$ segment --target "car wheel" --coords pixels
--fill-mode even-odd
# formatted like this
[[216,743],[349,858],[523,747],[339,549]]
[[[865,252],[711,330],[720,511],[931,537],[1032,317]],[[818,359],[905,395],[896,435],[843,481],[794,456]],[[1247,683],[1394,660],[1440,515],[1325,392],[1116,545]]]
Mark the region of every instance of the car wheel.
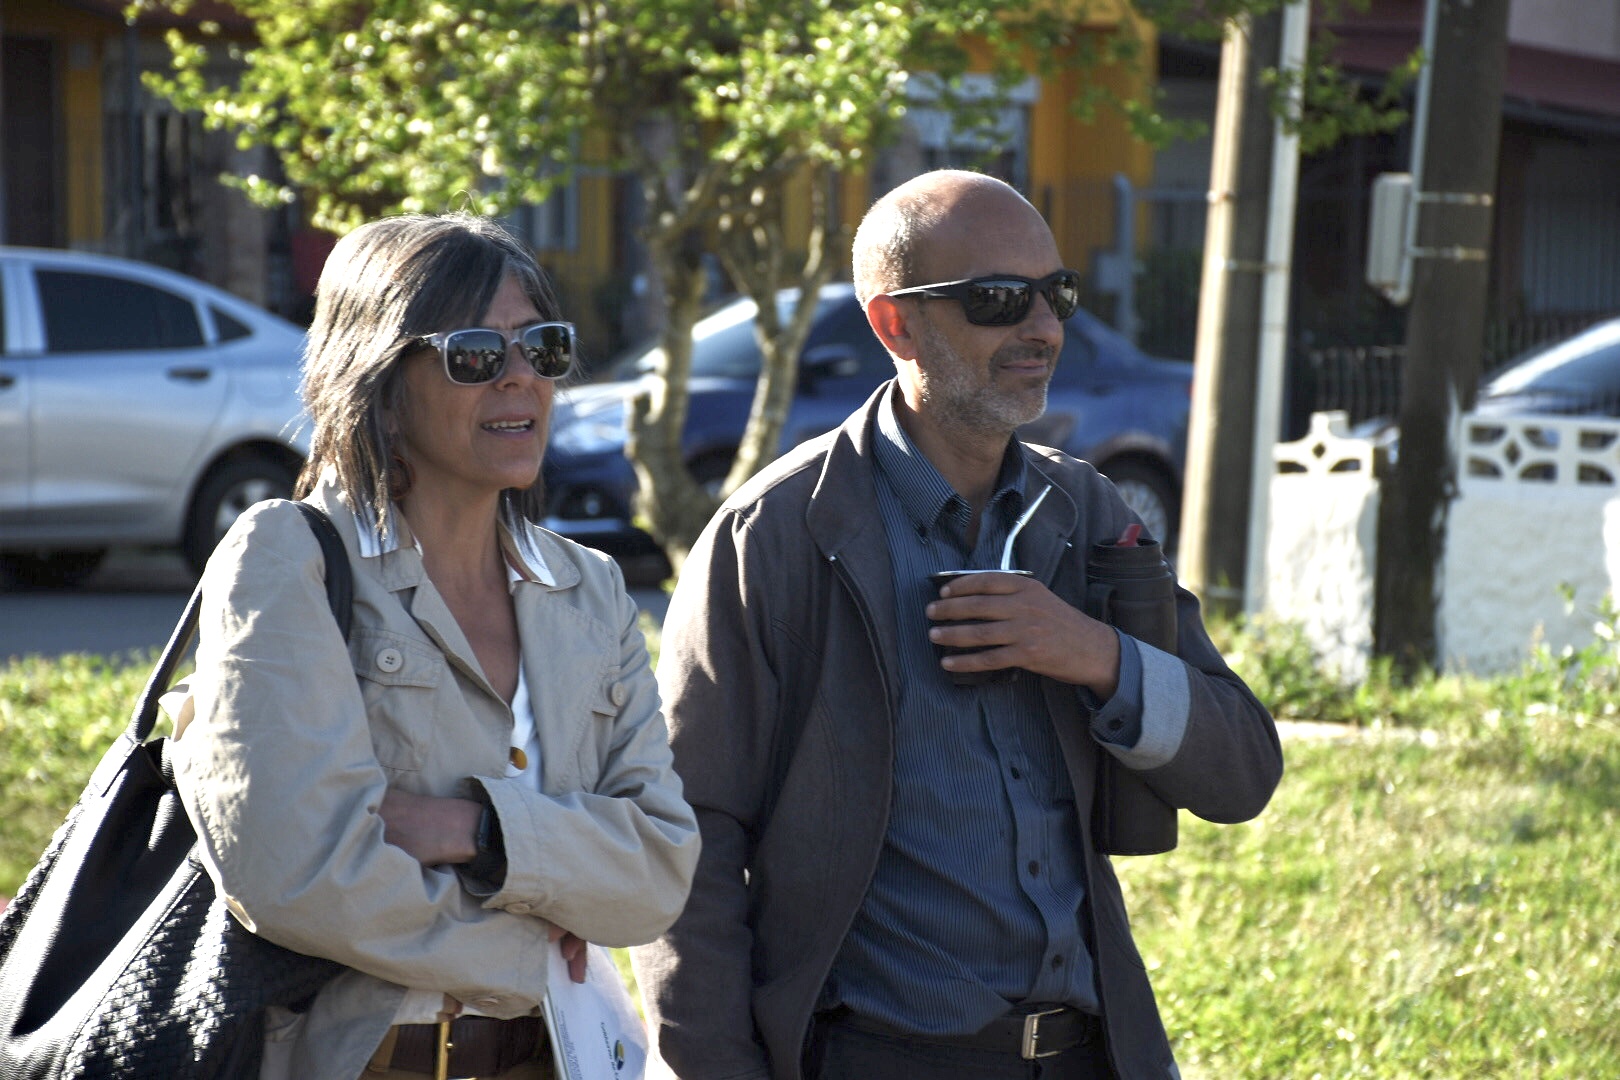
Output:
[[1165,551],[1172,550],[1177,536],[1179,501],[1171,481],[1163,471],[1148,463],[1132,459],[1105,464],[1100,470],[1110,479],[1121,496],[1142,521],[1147,534],[1158,540]]
[[89,578],[99,567],[106,555],[106,549],[39,552],[11,552],[0,555],[0,576],[19,587],[26,588],[53,588],[74,586]]
[[295,475],[289,467],[262,457],[253,456],[228,460],[217,466],[200,485],[189,516],[183,544],[186,559],[195,572],[200,575],[213,549],[243,511],[262,500],[291,497]]

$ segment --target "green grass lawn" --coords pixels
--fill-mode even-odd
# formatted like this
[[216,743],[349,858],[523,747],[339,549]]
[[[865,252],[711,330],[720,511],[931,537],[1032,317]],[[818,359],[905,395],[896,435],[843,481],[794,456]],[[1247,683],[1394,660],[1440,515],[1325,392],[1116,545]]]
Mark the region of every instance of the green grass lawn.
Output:
[[[1329,733],[1290,727],[1285,742],[1289,770],[1271,806],[1255,823],[1216,827],[1182,816],[1182,843],[1168,856],[1117,860],[1140,941],[1186,1080],[1533,1077],[1587,1080],[1616,1075],[1620,1056],[1620,917],[1614,914],[1620,878],[1620,664],[1608,639],[1579,654],[1539,655],[1520,674],[1498,679],[1431,678],[1400,686],[1381,667],[1355,688],[1323,678],[1292,634],[1217,628],[1223,650],[1280,717],[1335,722]],[[122,728],[146,672],[78,657],[0,666],[0,894],[12,892],[111,738]]]
[[1615,913],[1620,851],[1615,845],[1620,803],[1620,731],[1613,718],[1578,726],[1566,717],[1547,715],[1428,737],[1397,729],[1337,738],[1289,738],[1287,775],[1268,811],[1252,824],[1219,827],[1183,818],[1182,845],[1166,857],[1118,860],[1139,939],[1187,1080],[1226,1078],[1594,1078],[1614,1075],[1620,1055],[1620,920]]

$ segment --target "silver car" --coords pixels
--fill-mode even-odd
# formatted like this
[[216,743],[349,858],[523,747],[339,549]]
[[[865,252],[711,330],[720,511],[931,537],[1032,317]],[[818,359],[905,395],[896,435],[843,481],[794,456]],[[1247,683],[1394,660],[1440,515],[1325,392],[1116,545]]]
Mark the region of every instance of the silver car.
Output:
[[25,584],[69,583],[93,572],[110,545],[178,546],[197,571],[240,511],[260,499],[287,495],[309,446],[296,386],[304,334],[298,327],[222,290],[182,275],[141,263],[80,252],[0,247],[0,571]]

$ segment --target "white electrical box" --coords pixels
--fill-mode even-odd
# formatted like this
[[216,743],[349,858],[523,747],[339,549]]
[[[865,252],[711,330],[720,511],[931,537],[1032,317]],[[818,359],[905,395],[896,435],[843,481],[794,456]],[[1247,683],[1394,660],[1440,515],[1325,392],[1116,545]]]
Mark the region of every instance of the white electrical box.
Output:
[[1411,260],[1406,247],[1408,215],[1412,212],[1413,194],[1412,176],[1408,173],[1383,173],[1376,177],[1372,185],[1366,257],[1366,282],[1393,303],[1404,304],[1410,298]]

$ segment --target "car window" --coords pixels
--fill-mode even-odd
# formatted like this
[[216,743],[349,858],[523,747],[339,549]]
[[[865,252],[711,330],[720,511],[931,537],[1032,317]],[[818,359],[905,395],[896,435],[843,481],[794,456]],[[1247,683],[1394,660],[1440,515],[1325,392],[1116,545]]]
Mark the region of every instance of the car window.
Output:
[[[735,375],[751,376],[757,373],[759,364],[757,349],[753,349],[753,316],[755,309],[752,303],[740,301],[731,303],[698,321],[694,327],[693,375]],[[614,380],[632,379],[653,371],[662,356],[661,339],[655,336],[642,346],[608,366],[607,377]]]
[[210,305],[210,309],[218,334],[218,341],[222,343],[241,339],[251,335],[251,330],[247,325],[215,306]]
[[109,275],[39,269],[36,276],[46,335],[46,351],[51,353],[196,347],[205,343],[195,306],[186,298],[147,284]]
[[[733,305],[710,317],[696,328],[697,339],[694,343],[693,376],[757,379],[762,364],[756,336],[753,304],[745,302]],[[833,301],[821,299],[807,345],[823,339],[822,327]],[[783,294],[778,304],[779,318],[785,322],[792,314],[793,294]],[[825,340],[838,340],[829,333]]]
[[706,377],[752,378],[758,375],[761,361],[755,334],[754,321],[750,318],[724,327],[694,342],[692,361],[694,377]]
[[1516,365],[1493,380],[1489,391],[1493,394],[1569,391],[1620,399],[1620,336],[1610,332],[1614,340],[1605,345],[1594,342],[1595,331],[1549,347]]
[[[742,300],[731,303],[698,322],[694,328],[692,375],[698,377],[754,379],[760,371],[761,359],[755,335],[754,316],[756,309],[751,301]],[[628,379],[652,371],[661,355],[661,346],[655,340],[642,349],[611,365],[608,377],[615,379]],[[829,306],[837,302],[822,299],[808,344],[823,340],[821,326]],[[785,296],[779,305],[780,317],[786,320],[791,314],[791,296]],[[866,336],[875,340],[867,328]],[[826,334],[826,340],[838,340]]]

